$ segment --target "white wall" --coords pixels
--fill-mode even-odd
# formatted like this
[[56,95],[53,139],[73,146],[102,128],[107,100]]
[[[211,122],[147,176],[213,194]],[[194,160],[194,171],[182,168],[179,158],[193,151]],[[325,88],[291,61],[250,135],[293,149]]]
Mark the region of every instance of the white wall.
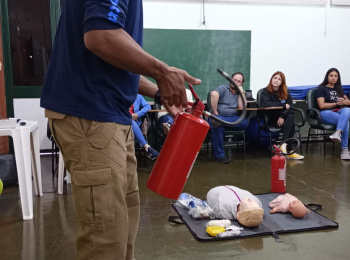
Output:
[[[255,97],[257,90],[267,85],[271,76],[275,71],[280,70],[285,73],[288,86],[307,85],[317,85],[322,81],[327,70],[333,66],[340,70],[343,85],[350,84],[350,6],[308,5],[254,4],[244,4],[229,2],[213,2],[205,0],[205,25],[203,25],[203,1],[156,1],[144,0],[144,28],[173,29],[233,30],[251,30],[252,34],[251,53],[251,88]],[[51,145],[46,136],[46,130],[47,120],[44,116],[43,110],[39,105],[39,99],[14,99],[15,117],[23,119],[39,121],[39,125],[41,149],[50,149]]]
[[322,81],[327,70],[332,67],[339,68],[344,86],[350,83],[350,6],[308,5],[256,4],[248,4],[229,2],[219,2],[205,1],[204,11],[205,17],[205,25],[203,25],[203,2],[193,1],[173,3],[178,1],[150,1],[144,0],[144,28],[176,29],[231,30],[248,30],[252,31],[251,54],[251,72],[250,79],[253,96],[261,88],[267,85],[271,76],[275,71],[279,70],[285,73],[288,86],[307,85],[317,85]]

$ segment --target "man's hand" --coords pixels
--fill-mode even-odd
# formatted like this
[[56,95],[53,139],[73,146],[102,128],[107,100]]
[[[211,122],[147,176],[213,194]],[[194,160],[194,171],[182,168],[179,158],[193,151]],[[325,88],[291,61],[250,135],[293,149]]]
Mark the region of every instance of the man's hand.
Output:
[[[165,108],[168,112],[173,118],[175,117],[177,113],[182,112],[184,109],[184,107],[180,106],[181,107],[177,107],[173,105],[174,106],[169,106],[167,101],[162,99],[162,103]],[[186,106],[186,110],[187,108],[189,106]]]
[[163,104],[164,104],[166,100],[168,107],[175,105],[175,107],[181,107],[181,112],[182,109],[187,107],[187,103],[188,103],[185,90],[185,86],[186,82],[191,83],[189,84],[197,85],[201,83],[201,80],[193,77],[189,75],[186,71],[173,67],[168,67],[159,77],[155,78],[159,89]]
[[282,127],[284,123],[284,119],[280,117],[279,117],[277,121],[277,125],[278,127]]
[[290,105],[288,104],[286,104],[286,109],[289,109],[290,107]]

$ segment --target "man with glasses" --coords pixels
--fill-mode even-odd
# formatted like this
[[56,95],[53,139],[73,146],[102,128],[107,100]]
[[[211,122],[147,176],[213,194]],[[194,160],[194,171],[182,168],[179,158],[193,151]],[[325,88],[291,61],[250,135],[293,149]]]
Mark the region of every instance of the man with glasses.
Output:
[[[243,97],[244,101],[239,95],[232,84],[228,84],[226,85],[221,85],[219,86],[211,92],[211,113],[215,115],[219,118],[229,122],[236,122],[239,118],[239,111],[235,110],[238,108],[242,109],[246,104],[246,100],[244,96]],[[209,120],[211,128],[211,138],[212,146],[214,153],[214,158],[217,162],[224,163],[228,163],[232,160],[225,155],[225,151],[223,145],[225,129],[227,128],[220,124],[215,121]],[[238,72],[232,74],[231,78],[240,89],[243,94],[243,90],[242,86],[244,82],[244,77],[242,73]],[[240,124],[233,127],[228,128],[234,130],[243,130],[247,128],[249,123],[249,120],[245,118]]]

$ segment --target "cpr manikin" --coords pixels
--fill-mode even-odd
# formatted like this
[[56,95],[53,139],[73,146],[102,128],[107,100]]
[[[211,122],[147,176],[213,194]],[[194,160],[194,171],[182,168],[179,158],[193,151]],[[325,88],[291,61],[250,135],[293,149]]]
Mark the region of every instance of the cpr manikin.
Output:
[[245,190],[240,189],[234,186],[219,186],[210,190],[207,195],[207,201],[209,206],[214,210],[216,218],[223,219],[235,219],[242,225],[248,227],[255,227],[259,225],[263,220],[264,211],[260,200],[249,192]]
[[303,203],[294,196],[288,193],[281,195],[276,198],[269,203],[270,208],[272,208],[270,212],[271,213],[281,212],[284,213],[289,212],[296,218],[303,218],[309,211],[310,210],[306,208]]

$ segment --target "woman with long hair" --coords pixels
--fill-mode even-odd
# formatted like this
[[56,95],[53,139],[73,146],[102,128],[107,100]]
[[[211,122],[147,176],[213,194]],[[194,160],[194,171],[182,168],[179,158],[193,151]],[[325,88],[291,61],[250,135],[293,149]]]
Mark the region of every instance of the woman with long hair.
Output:
[[341,147],[342,149],[340,157],[344,160],[350,160],[350,155],[348,147],[349,131],[350,108],[344,106],[350,106],[350,101],[344,93],[341,82],[340,72],[335,68],[330,68],[327,72],[323,81],[318,87],[316,94],[318,105],[321,110],[322,123],[332,124],[337,126],[336,131],[330,137],[333,141],[337,143],[341,143]]
[[[284,107],[280,110],[270,110],[266,112],[270,123],[271,121],[276,127],[280,127],[283,135],[283,140],[294,137],[295,126],[294,119],[294,112],[292,99],[288,91],[285,76],[282,72],[278,71],[273,74],[267,87],[263,89],[262,94],[262,107]],[[289,159],[299,160],[305,157],[296,153],[294,153],[285,157]],[[291,151],[292,147],[291,143],[287,143],[287,147],[283,146],[282,147],[283,152]]]

